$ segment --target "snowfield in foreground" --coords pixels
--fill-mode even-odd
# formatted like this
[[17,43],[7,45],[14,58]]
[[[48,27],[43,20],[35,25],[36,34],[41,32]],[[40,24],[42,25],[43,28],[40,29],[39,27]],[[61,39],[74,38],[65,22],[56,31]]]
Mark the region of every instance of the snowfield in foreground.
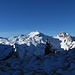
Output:
[[[31,32],[30,34],[26,35],[21,35],[10,38],[2,38],[1,36],[0,41],[0,75],[75,75],[75,37],[72,37],[70,34],[62,32],[56,36],[53,37],[51,36],[44,35],[44,34],[37,31],[38,32]],[[54,49],[60,52],[57,53],[50,53],[49,55],[45,55],[45,50],[44,52],[46,45],[46,40],[47,38],[50,42],[52,46],[52,49]]]

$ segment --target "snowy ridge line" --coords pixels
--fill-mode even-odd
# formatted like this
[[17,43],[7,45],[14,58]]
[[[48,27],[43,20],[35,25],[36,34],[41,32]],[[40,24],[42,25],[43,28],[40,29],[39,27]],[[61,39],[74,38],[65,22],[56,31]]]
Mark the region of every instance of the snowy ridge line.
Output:
[[32,43],[35,47],[36,46],[41,43],[45,44],[47,38],[48,38],[53,47],[57,49],[62,49],[67,50],[75,48],[75,37],[73,37],[69,34],[64,32],[59,33],[58,35],[53,37],[51,36],[43,35],[45,34],[38,32],[40,31],[35,31],[37,32],[32,32],[27,35],[20,35],[10,38],[2,38],[1,36],[0,40],[0,44],[11,45],[18,44],[22,45],[20,44],[27,44],[27,46],[30,46]]

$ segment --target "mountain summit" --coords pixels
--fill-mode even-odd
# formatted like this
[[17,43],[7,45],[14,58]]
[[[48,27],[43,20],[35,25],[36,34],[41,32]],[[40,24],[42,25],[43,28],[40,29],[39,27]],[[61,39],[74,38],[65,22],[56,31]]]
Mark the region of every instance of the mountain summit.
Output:
[[34,31],[36,32],[32,32],[28,34],[30,37],[39,36],[45,35],[44,34],[38,31]]
[[60,33],[55,37],[61,41],[60,46],[61,44],[61,48],[65,49],[63,50],[68,50],[74,48],[75,48],[75,41],[74,41],[72,36],[70,34],[63,32]]

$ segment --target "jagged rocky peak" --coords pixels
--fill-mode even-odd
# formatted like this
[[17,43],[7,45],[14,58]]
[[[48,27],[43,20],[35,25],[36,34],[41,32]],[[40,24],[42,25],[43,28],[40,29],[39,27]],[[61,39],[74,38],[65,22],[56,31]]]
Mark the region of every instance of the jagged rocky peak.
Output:
[[72,36],[70,34],[63,32],[60,33],[56,36],[54,37],[60,40],[62,42],[60,44],[62,49],[67,50],[75,48],[75,41],[74,41]]
[[32,32],[27,35],[31,37],[38,36],[39,36],[39,37],[44,35],[44,34],[38,31],[34,31],[36,32]]
[[60,37],[69,37],[67,36],[71,37],[71,35],[65,32],[61,32],[57,35]]
[[56,37],[60,39],[60,40],[67,39],[68,41],[72,41],[73,40],[71,35],[68,33],[64,32],[60,32]]

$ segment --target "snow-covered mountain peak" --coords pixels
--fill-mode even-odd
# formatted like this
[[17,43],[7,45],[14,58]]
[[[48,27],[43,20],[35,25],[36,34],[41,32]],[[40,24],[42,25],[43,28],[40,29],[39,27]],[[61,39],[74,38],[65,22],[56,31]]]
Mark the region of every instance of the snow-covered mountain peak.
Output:
[[61,48],[65,49],[63,50],[68,50],[74,48],[75,48],[75,42],[70,34],[63,32],[62,32],[58,34],[55,38],[59,39],[61,41],[60,46],[61,44]]
[[40,43],[42,42],[40,41],[42,38],[44,34],[43,34],[38,31],[34,32],[32,32],[27,35],[22,35],[24,34],[20,35],[10,38],[8,38],[10,43],[10,45],[14,45],[16,43],[17,44],[21,44],[19,45],[24,44],[25,44],[29,46],[32,44],[35,46],[39,44]]
[[28,34],[30,36],[28,37],[40,36],[42,34],[43,35],[41,32],[37,31],[33,32],[32,32]]
[[56,36],[62,38],[68,37],[70,37],[72,36],[68,33],[64,32],[61,32]]
[[[32,45],[36,47],[36,46],[40,44],[44,44],[45,46],[46,42],[46,39],[48,39],[53,47],[57,49],[61,49],[61,48],[65,50],[69,50],[70,49],[75,48],[75,41],[74,36],[73,38],[70,34],[63,32],[59,33],[57,36],[53,37],[45,35],[42,33],[38,31],[34,31],[36,32],[32,32],[27,35],[22,35],[24,34],[13,37],[9,38],[2,38],[1,36],[0,40],[0,44],[9,45],[20,44],[18,45],[26,44],[27,46],[31,46]],[[40,47],[40,46],[39,45],[39,47]]]
[[65,40],[72,41],[72,36],[70,34],[63,32],[59,33],[55,38],[57,38],[62,41]]

